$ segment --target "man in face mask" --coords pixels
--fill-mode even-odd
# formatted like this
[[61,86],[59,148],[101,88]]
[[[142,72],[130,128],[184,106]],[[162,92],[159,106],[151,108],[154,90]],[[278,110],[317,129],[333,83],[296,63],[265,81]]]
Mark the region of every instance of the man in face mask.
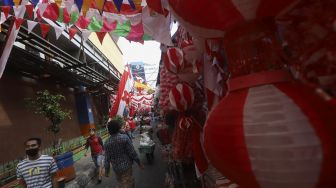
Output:
[[57,187],[57,183],[55,177],[55,175],[58,169],[56,164],[54,160],[51,156],[45,155],[41,155],[39,152],[41,145],[41,138],[29,138],[25,143],[25,150],[27,158],[21,161],[17,166],[17,179],[28,188],[46,188]]

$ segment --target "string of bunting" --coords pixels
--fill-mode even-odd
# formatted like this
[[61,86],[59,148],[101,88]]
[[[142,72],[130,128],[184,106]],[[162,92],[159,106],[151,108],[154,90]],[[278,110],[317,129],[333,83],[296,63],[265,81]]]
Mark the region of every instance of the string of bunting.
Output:
[[[27,21],[28,30],[29,34],[35,27],[39,23],[42,37],[46,37],[46,36],[52,26],[55,30],[57,40],[64,29],[68,29],[70,41],[79,30],[83,33],[87,33],[96,32],[101,44],[106,34],[112,32],[113,35],[124,37],[131,41],[139,42],[143,43],[144,40],[153,40],[149,35],[145,33],[143,28],[141,10],[142,12],[141,0],[129,0],[126,5],[123,0],[115,0],[111,1],[103,0],[76,0],[75,2],[68,0],[56,0],[50,3],[44,1],[38,4],[38,0],[32,0],[31,3],[18,0],[2,0],[1,13],[1,19],[0,24],[4,23],[9,17],[14,16],[16,29],[19,29],[23,22]],[[24,18],[16,17],[20,11],[25,11],[26,15]],[[10,15],[10,10],[13,10],[14,15]]]

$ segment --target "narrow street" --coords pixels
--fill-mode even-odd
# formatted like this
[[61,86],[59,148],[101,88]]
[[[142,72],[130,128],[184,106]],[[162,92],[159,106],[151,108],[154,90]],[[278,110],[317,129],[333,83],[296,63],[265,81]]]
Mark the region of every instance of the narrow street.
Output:
[[[137,152],[142,163],[144,164],[145,168],[144,170],[140,170],[136,164],[133,165],[133,170],[135,182],[135,188],[159,188],[164,187],[165,177],[165,173],[167,170],[167,166],[165,162],[161,160],[160,151],[160,145],[158,140],[156,136],[156,126],[157,122],[152,125],[154,128],[153,138],[156,144],[155,152],[154,157],[153,163],[149,165],[144,154],[139,153],[138,147],[139,145],[139,134],[136,130],[136,137],[133,141],[134,146]],[[101,184],[97,184],[97,179],[92,180],[88,187],[91,188],[113,188],[117,187],[116,177],[112,169],[111,170],[109,177],[103,177],[103,180]]]

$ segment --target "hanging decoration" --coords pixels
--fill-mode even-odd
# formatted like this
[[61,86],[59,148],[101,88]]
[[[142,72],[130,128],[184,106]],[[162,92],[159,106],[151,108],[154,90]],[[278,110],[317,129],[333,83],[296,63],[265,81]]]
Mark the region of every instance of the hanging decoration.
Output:
[[[179,22],[184,27],[192,34],[203,37],[209,38],[220,37],[224,37],[224,30],[239,23],[256,19],[257,18],[268,17],[272,17],[277,15],[285,10],[297,2],[296,0],[274,0],[276,1],[262,0],[257,1],[255,0],[224,0],[218,1],[196,0],[198,1],[190,0],[186,0],[182,1],[178,0],[168,0],[170,7],[170,11]],[[196,18],[203,18],[201,19],[194,19]],[[191,4],[193,8],[190,8]]]
[[[262,187],[310,187],[314,188],[327,187],[335,187],[335,182],[331,178],[336,171],[336,166],[332,164],[331,159],[336,157],[335,146],[336,148],[335,129],[336,121],[331,117],[335,112],[333,108],[317,96],[313,88],[309,88],[293,81],[286,64],[281,60],[281,46],[278,42],[274,20],[269,18],[255,20],[231,28],[225,32],[224,45],[228,66],[231,77],[228,83],[230,93],[215,106],[209,115],[204,130],[204,147],[209,160],[224,176],[243,187],[257,188]],[[306,176],[311,177],[307,182]]]
[[166,69],[171,72],[175,74],[176,74],[182,70],[184,65],[183,52],[181,49],[174,47],[170,48],[168,48],[168,49],[164,56],[164,64]]
[[50,25],[48,24],[40,23],[40,27],[42,36],[44,39],[46,37],[50,29]]
[[[121,1],[113,0],[115,1],[107,0],[83,0],[67,1],[57,0],[53,2],[44,2],[38,3],[38,1],[32,1],[31,4],[25,4],[27,11],[27,17],[23,20],[36,21],[45,24],[44,21],[46,19],[63,24],[68,25],[68,27],[75,25],[82,30],[88,30],[92,32],[106,33],[111,32],[115,35],[124,37],[129,40],[142,43],[146,40],[151,40],[153,39],[151,31],[145,30],[142,21],[142,0],[135,0]],[[7,20],[11,8],[13,8],[15,14],[22,1],[15,0],[15,6],[13,1],[8,0],[3,2],[2,10]],[[165,40],[169,41],[170,37],[170,33],[168,38],[168,34]],[[90,11],[90,15],[85,15]],[[51,26],[57,30],[58,28]],[[146,23],[148,26],[148,19]]]
[[169,98],[171,106],[175,109],[182,112],[186,111],[193,103],[194,101],[194,94],[192,89],[189,85],[182,83],[180,83],[173,87],[169,93]]

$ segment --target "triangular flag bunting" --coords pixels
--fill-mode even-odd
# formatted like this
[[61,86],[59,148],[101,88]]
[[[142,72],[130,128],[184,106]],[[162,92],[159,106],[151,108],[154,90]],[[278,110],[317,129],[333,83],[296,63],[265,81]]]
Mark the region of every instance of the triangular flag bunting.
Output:
[[79,13],[76,11],[75,11],[71,13],[71,16],[70,23],[73,24],[76,22],[77,22],[77,21],[79,18]]
[[63,23],[64,23],[68,24],[70,22],[71,18],[69,13],[66,8],[63,8]]
[[143,42],[143,36],[144,32],[142,23],[140,23],[134,26],[131,26],[131,28],[130,32],[126,38],[131,41],[139,42]]
[[68,28],[69,33],[69,37],[71,41],[73,39],[75,35],[78,31],[76,28]]
[[124,37],[128,36],[129,33],[131,29],[131,25],[129,20],[128,22],[127,22],[123,24],[117,24],[117,26],[115,30],[114,29],[113,34],[117,35],[118,36]]
[[128,15],[126,16],[130,21],[132,26],[133,25],[139,25],[137,24],[141,23],[142,19],[142,15],[140,12],[139,14],[132,15]]
[[56,3],[53,3],[49,4],[47,8],[45,10],[43,14],[43,17],[47,18],[53,21],[56,21],[59,17],[59,9]]
[[40,13],[41,16],[42,14],[43,16],[44,12],[48,6],[48,3],[42,3],[38,5],[38,10]]
[[144,33],[143,37],[141,38],[145,41],[150,40],[154,40],[150,37],[152,36],[148,36],[150,35]]
[[0,24],[4,23],[8,18],[7,18],[3,12],[1,12]]
[[55,4],[56,3],[58,7],[61,7],[62,3],[62,0],[55,0]]
[[2,0],[2,5],[6,6],[10,6],[13,7],[14,5],[14,4],[13,0]]
[[135,4],[134,4],[133,0],[128,0],[129,3],[133,10],[137,9],[136,8]]
[[33,10],[34,8],[32,4],[28,4],[30,5],[26,5],[26,11],[29,18],[32,19],[33,17]]
[[115,12],[117,12],[114,10],[116,10],[112,2],[113,1],[106,1],[104,5],[104,7],[103,11],[106,12],[112,12],[110,13]]
[[11,8],[10,6],[2,6],[2,10],[6,18],[8,18],[8,15]]
[[16,30],[18,30],[23,22],[24,22],[24,19],[20,18],[16,18],[15,21]]
[[28,30],[28,34],[30,34],[34,28],[36,26],[38,22],[27,20]]
[[59,38],[62,32],[65,28],[64,26],[60,26],[56,23],[48,19],[45,19],[45,20],[50,26],[54,28],[56,37],[56,40]]
[[34,6],[35,8],[37,4],[38,4],[39,0],[31,0],[31,2]]
[[54,26],[55,33],[56,37],[56,40],[58,40],[62,33],[64,29],[65,28]]
[[84,29],[86,29],[89,24],[90,24],[90,20],[84,17],[85,16],[80,16],[78,20],[75,25],[79,28]]
[[105,0],[94,0],[95,5],[96,3],[96,8],[101,12],[102,12],[104,8]]
[[106,34],[106,32],[96,32],[96,34],[101,44],[103,44],[103,41]]
[[42,21],[42,17],[41,14],[40,9],[37,9],[36,14],[35,15],[37,20],[40,22]]
[[41,33],[43,38],[45,38],[50,29],[50,25],[48,24],[40,23]]
[[13,9],[15,17],[19,17],[19,15],[22,10],[23,7],[24,9],[24,6],[14,6]]
[[75,0],[75,2],[80,13],[83,3],[83,0]]
[[123,0],[113,0],[115,6],[119,12],[120,12],[122,4],[123,4]]
[[117,22],[116,21],[114,22],[108,22],[106,18],[104,18],[103,22],[103,26],[101,30],[101,32],[110,32],[114,30],[115,30],[116,26],[117,26]]
[[91,21],[87,28],[88,30],[93,32],[97,32],[101,31],[103,24],[102,22],[97,20],[96,17],[93,17],[91,20]]
[[59,16],[57,20],[57,22],[63,23],[64,19],[64,17],[63,13],[64,9],[63,8],[59,8]]
[[93,32],[86,30],[82,30],[82,37],[84,42],[86,42],[88,38],[91,34]]
[[70,12],[71,12],[72,7],[74,3],[74,1],[72,0],[65,0],[64,3],[65,7],[69,13]]

